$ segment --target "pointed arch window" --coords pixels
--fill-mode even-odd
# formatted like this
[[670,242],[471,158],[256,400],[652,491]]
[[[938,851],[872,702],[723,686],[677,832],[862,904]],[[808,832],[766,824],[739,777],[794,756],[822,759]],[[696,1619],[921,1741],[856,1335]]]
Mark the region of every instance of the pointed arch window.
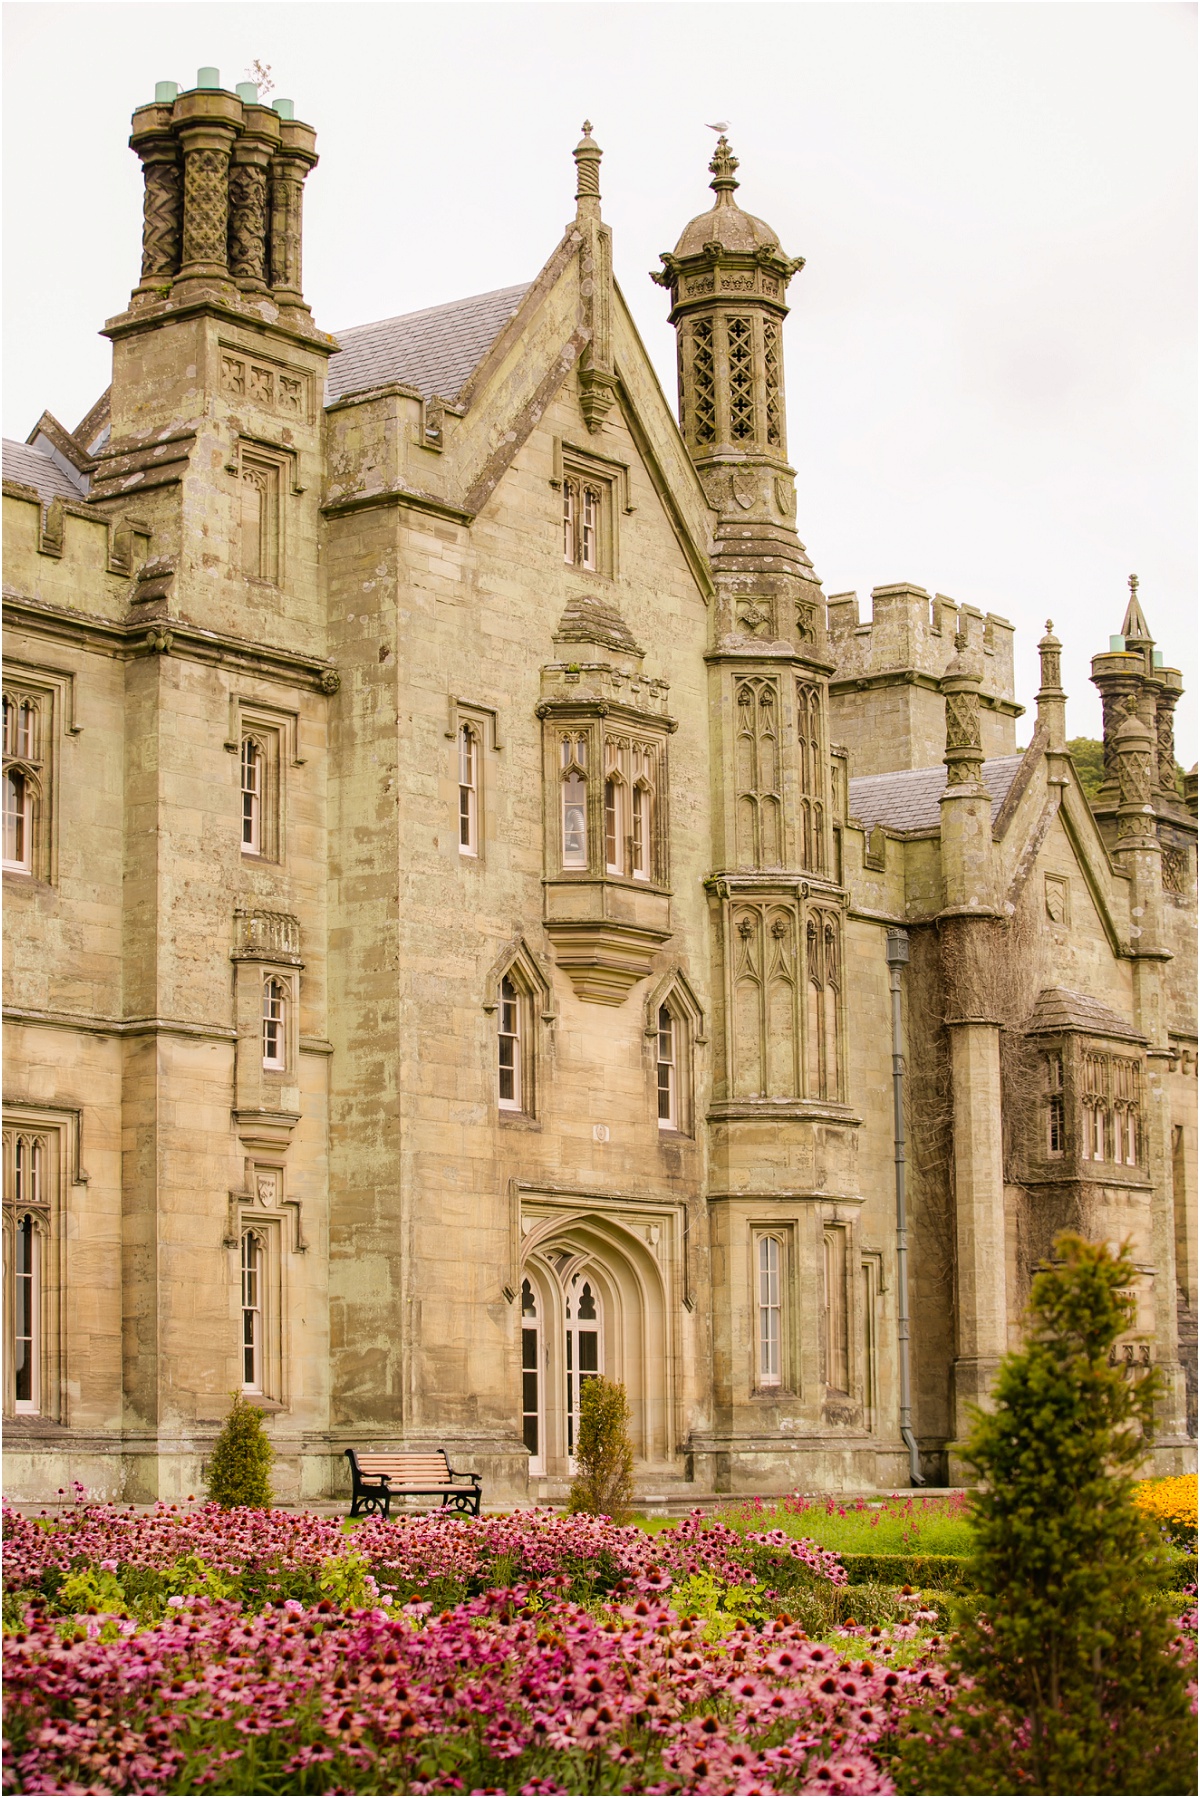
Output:
[[12,1415],[54,1415],[57,1388],[56,1323],[58,1301],[53,1274],[54,1256],[51,1239],[51,1214],[58,1133],[19,1127],[4,1130],[3,1177],[5,1260],[5,1409]]
[[259,737],[248,735],[243,737],[241,748],[242,848],[245,854],[262,855],[264,838],[264,812],[266,781],[266,753]]
[[45,769],[45,740],[48,730],[41,697],[6,686],[3,696],[3,865],[6,871],[30,875],[38,871],[42,786]]
[[824,1230],[824,1353],[826,1386],[840,1393],[849,1393],[849,1346],[847,1288],[847,1233],[843,1226],[834,1226]]
[[566,473],[562,481],[562,511],[563,555],[565,563],[588,572],[603,572],[604,544],[610,500],[608,483],[576,473]]
[[679,1074],[679,1024],[667,1005],[661,1005],[658,1014],[657,1049],[658,1128],[666,1130],[678,1130],[680,1117]]
[[840,1096],[840,1016],[841,978],[840,929],[836,915],[823,911],[813,911],[806,922],[807,1058],[808,1098],[836,1101]]
[[262,1066],[266,1071],[285,1071],[287,1066],[287,1036],[290,995],[287,981],[272,975],[263,982],[262,1021]]
[[498,1104],[502,1110],[520,1112],[523,1108],[523,1049],[524,1039],[523,996],[511,976],[507,975],[501,980],[498,1022]]
[[479,825],[480,749],[478,732],[474,724],[463,724],[459,730],[458,744],[459,754],[459,850],[462,855],[477,856],[479,852]]
[[561,864],[564,870],[585,870],[588,865],[588,797],[587,787],[588,743],[586,732],[573,732],[562,736],[560,743]]
[[797,731],[800,765],[800,847],[802,867],[809,872],[824,874],[827,867],[826,844],[825,773],[822,743],[821,690],[808,682],[797,685]]
[[542,1343],[538,1296],[530,1280],[526,1278],[522,1281],[521,1296],[522,1356],[522,1419],[523,1439],[530,1456],[530,1472],[540,1473],[543,1467],[542,1374]]
[[258,1393],[264,1390],[264,1272],[265,1254],[263,1242],[257,1230],[245,1230],[241,1237],[241,1327],[242,1391]]
[[582,1390],[587,1381],[602,1373],[602,1334],[603,1322],[599,1290],[593,1274],[579,1273],[572,1278],[566,1296],[566,1328],[565,1361],[567,1396],[567,1445],[569,1457],[574,1457],[579,1437]]

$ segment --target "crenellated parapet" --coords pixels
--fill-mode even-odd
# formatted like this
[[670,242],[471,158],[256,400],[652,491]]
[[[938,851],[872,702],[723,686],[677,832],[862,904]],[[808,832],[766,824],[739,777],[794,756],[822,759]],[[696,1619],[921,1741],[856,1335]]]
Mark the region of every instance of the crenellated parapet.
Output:
[[871,619],[861,620],[857,594],[834,594],[828,600],[829,655],[835,669],[829,686],[832,734],[850,749],[855,776],[934,766],[942,759],[944,718],[941,683],[956,652],[959,637],[979,674],[982,744],[986,758],[1008,755],[1016,750],[1015,723],[1024,710],[1014,699],[1013,628],[1007,619],[926,591],[907,582],[874,588]]

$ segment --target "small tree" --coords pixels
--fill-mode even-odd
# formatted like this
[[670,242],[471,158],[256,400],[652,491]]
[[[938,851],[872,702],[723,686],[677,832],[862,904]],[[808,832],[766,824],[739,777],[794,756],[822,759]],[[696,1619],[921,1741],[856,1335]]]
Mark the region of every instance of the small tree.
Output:
[[263,1429],[261,1412],[239,1393],[234,1395],[233,1404],[213,1449],[206,1482],[209,1499],[227,1508],[243,1506],[267,1509],[274,1501],[268,1473],[274,1457],[274,1450]]
[[992,1412],[978,1414],[965,1457],[985,1482],[975,1504],[974,1588],[982,1597],[982,1611],[964,1622],[951,1657],[968,1683],[944,1715],[919,1715],[900,1755],[902,1789],[932,1793],[1176,1793],[1195,1789],[1194,1732],[1169,1602],[1158,1589],[1162,1555],[1133,1502],[1133,1474],[1145,1455],[1158,1387],[1155,1373],[1133,1378],[1109,1351],[1131,1323],[1132,1306],[1123,1293],[1137,1277],[1124,1249],[1115,1257],[1105,1248],[1066,1234],[1055,1242],[1056,1261],[1033,1280],[1026,1346],[1002,1361]]
[[628,1432],[629,1405],[623,1384],[598,1375],[584,1380],[580,1393],[580,1423],[576,1451],[577,1473],[569,1490],[567,1511],[606,1516],[618,1524],[626,1521],[630,1513],[633,1495],[633,1451]]

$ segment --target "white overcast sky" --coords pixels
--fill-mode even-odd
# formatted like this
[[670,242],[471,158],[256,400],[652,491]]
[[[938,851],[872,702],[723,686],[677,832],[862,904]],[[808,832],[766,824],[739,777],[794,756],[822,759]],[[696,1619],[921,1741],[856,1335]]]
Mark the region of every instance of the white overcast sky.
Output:
[[230,88],[259,57],[316,132],[322,160],[306,188],[305,287],[318,324],[330,330],[531,279],[574,210],[572,150],[586,115],[603,150],[602,188],[620,282],[668,393],[674,395],[674,348],[663,293],[646,276],[691,216],[708,208],[709,120],[729,119],[746,208],[771,221],[788,253],[806,256],[786,333],[790,452],[798,473],[800,530],[828,591],[859,590],[904,579],[1016,621],[1018,697],[1031,707],[1037,680],[1036,640],[1048,615],[1064,642],[1071,734],[1099,734],[1099,710],[1087,661],[1121,625],[1128,573],[1137,571],[1150,627],[1191,690],[1179,710],[1179,759],[1195,760],[1195,547],[1196,6],[1182,4],[847,0],[644,4],[374,3],[43,4],[20,0],[5,7],[5,435],[24,438],[44,406],[73,427],[107,383],[108,345],[95,331],[124,305],[138,274],[141,178],[127,141],[129,114],[166,77],[191,86],[199,65],[216,64]]

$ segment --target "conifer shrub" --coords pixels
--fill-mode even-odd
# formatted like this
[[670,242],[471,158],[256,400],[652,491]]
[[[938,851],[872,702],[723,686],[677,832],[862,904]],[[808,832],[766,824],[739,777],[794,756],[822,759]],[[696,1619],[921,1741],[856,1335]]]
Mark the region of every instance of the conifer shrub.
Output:
[[896,1768],[900,1790],[919,1793],[1176,1793],[1195,1790],[1194,1720],[1190,1714],[1177,1616],[1161,1586],[1162,1547],[1135,1504],[1133,1474],[1145,1456],[1158,1389],[1157,1374],[1131,1377],[1108,1352],[1133,1318],[1126,1292],[1137,1276],[1128,1256],[1065,1234],[1055,1242],[1055,1261],[1034,1279],[1024,1347],[1002,1361],[991,1412],[978,1413],[965,1456],[983,1481],[974,1509],[976,1541],[971,1584],[980,1597],[964,1617],[950,1657],[959,1692],[952,1706],[916,1714],[902,1739]]
[[628,1431],[630,1411],[623,1383],[598,1375],[584,1380],[580,1394],[580,1423],[576,1454],[577,1473],[568,1492],[567,1511],[609,1517],[614,1523],[626,1523],[631,1513],[633,1493],[633,1450]]
[[239,1393],[234,1395],[233,1404],[215,1444],[209,1463],[206,1484],[209,1499],[225,1508],[240,1507],[268,1508],[273,1501],[269,1472],[275,1453],[262,1425],[263,1413]]

